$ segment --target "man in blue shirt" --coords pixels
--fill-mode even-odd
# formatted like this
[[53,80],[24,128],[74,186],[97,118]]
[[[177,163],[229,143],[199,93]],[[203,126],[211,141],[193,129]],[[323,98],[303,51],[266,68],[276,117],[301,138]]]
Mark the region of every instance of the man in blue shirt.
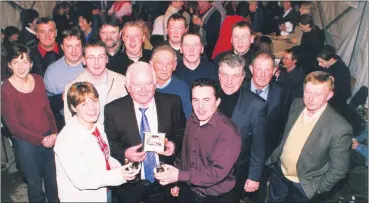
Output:
[[151,57],[150,64],[154,69],[158,80],[157,85],[157,91],[162,93],[173,94],[180,96],[182,103],[182,107],[187,119],[192,113],[192,106],[190,100],[190,93],[188,85],[183,81],[172,75],[173,72],[176,68],[177,63],[177,59],[175,51],[168,45],[157,46],[153,52],[152,59]]

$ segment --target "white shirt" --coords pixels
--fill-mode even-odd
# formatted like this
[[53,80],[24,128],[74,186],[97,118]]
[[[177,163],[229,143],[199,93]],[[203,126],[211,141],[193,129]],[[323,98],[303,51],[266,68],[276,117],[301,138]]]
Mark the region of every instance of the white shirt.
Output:
[[[269,84],[260,90],[262,90],[262,92],[258,95],[261,97],[265,100],[267,101],[269,88]],[[256,93],[257,88],[256,87],[252,79],[251,82],[251,86],[250,90],[255,93]]]
[[[151,133],[152,132],[158,132],[158,128],[157,111],[155,101],[155,99],[153,98],[149,105],[147,110],[145,112],[146,117],[147,117]],[[134,101],[133,101],[136,118],[139,130],[140,130],[142,115],[141,111],[139,109],[140,107],[138,103]],[[141,179],[146,179],[145,176],[144,168],[144,164],[142,161],[141,172]],[[159,158],[158,154],[155,153],[156,164],[159,164]]]
[[93,84],[97,91],[99,95],[100,107],[100,114],[97,122],[101,124],[102,126],[104,123],[104,108],[107,100],[107,96],[109,91],[109,87],[107,75],[107,71],[103,81],[99,84]]
[[283,17],[284,18],[287,14],[288,16],[288,14],[292,9],[291,7],[290,9],[285,11]]

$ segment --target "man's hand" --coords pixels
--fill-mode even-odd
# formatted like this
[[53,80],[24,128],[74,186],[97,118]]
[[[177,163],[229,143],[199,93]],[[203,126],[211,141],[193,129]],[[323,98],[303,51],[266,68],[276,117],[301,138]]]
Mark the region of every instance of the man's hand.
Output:
[[160,181],[158,182],[162,185],[168,185],[166,184],[174,183],[178,181],[179,169],[175,168],[175,167],[170,165],[164,164],[165,172],[155,173],[155,178]]
[[142,151],[143,152],[138,152],[137,150],[142,147],[142,144],[138,144],[140,145],[133,146],[129,148],[125,151],[125,158],[126,158],[131,161],[134,162],[140,162],[144,160],[145,158],[146,152]]
[[169,141],[168,140],[166,137],[165,142],[165,146],[166,150],[163,152],[157,152],[157,154],[160,154],[165,156],[169,156],[173,155],[173,154],[175,150],[175,146],[173,142]]
[[201,27],[203,26],[203,22],[202,22],[201,18],[197,17],[199,16],[194,15],[192,21],[195,25],[197,25]]
[[245,183],[244,190],[247,192],[256,192],[254,191],[258,190],[259,186],[259,182],[253,181],[249,179],[247,179]]
[[92,12],[93,15],[100,15],[101,11],[98,9],[93,9]]
[[45,147],[50,148],[54,146],[56,141],[57,134],[52,134],[47,136],[43,139],[42,143]]
[[178,197],[179,193],[179,188],[180,187],[176,186],[172,188],[171,189],[171,193],[173,197]]

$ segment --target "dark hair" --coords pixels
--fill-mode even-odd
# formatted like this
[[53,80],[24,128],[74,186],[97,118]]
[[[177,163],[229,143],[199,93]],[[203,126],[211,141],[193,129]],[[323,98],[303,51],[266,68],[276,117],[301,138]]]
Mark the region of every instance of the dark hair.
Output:
[[273,49],[273,47],[272,49],[273,44],[272,40],[267,36],[257,36],[256,38],[255,36],[253,48],[256,51],[260,51],[261,49],[261,48],[260,44],[265,43],[269,45],[270,49],[270,51]]
[[72,28],[70,29],[64,30],[61,35],[61,44],[65,43],[64,42],[64,39],[70,37],[74,37],[81,41],[81,43],[84,43],[84,40],[82,40],[82,35],[81,31],[77,28]]
[[300,21],[298,22],[302,25],[308,25],[309,23],[310,28],[313,27],[314,23],[313,17],[312,16],[307,14],[304,14],[300,16]]
[[216,99],[220,98],[221,94],[221,89],[218,82],[214,80],[207,78],[201,78],[194,81],[193,82],[191,86],[191,92],[192,94],[192,90],[196,87],[207,87],[205,86],[212,87],[214,90],[214,94],[216,98]]
[[38,29],[38,25],[43,24],[49,24],[47,23],[51,22],[55,25],[54,26],[56,30],[56,25],[54,20],[50,18],[44,17],[39,18],[36,22],[35,27],[36,32]]
[[237,7],[236,10],[236,14],[241,16],[245,18],[249,16],[250,16],[249,3],[247,2],[240,2]]
[[174,13],[174,14],[170,16],[167,22],[167,25],[166,25],[168,28],[169,23],[171,20],[174,21],[178,21],[182,20],[184,23],[186,29],[188,25],[187,22],[186,18],[181,14],[179,13]]
[[23,28],[28,26],[28,24],[33,22],[35,19],[39,17],[39,13],[36,10],[32,9],[25,9],[20,12],[20,20]]
[[4,34],[6,38],[10,38],[11,36],[15,34],[19,34],[19,29],[17,27],[13,26],[7,26],[4,31]]
[[188,33],[185,33],[183,34],[181,39],[181,43],[183,43],[184,38],[189,35],[197,36],[200,40],[201,45],[204,46],[204,42],[201,37],[198,33],[186,32]]
[[86,20],[87,24],[91,23],[92,21],[92,14],[86,13],[82,13],[78,15],[78,18],[81,17]]
[[252,28],[250,24],[244,21],[240,21],[235,24],[234,25],[232,28],[232,32],[236,27],[239,28],[248,28],[250,31],[250,36],[251,34],[252,36],[253,32]]
[[119,19],[114,15],[108,15],[104,20],[103,19],[100,27],[100,31],[104,26],[108,25],[114,27],[118,27],[120,31],[123,27],[123,25]]
[[297,62],[299,58],[299,54],[298,49],[294,48],[296,49],[292,48],[288,48],[290,49],[286,49],[285,52],[289,54],[291,54],[292,60],[297,60]]
[[336,53],[335,48],[329,45],[325,45],[318,54],[317,57],[318,57],[326,61],[327,61],[333,58],[336,59],[337,57]]
[[104,44],[99,40],[92,40],[94,39],[91,40],[83,46],[82,52],[84,57],[85,57],[86,51],[87,48],[94,47],[100,47],[104,48],[104,49],[106,53],[106,49]]
[[23,55],[25,55],[28,61],[32,62],[32,60],[30,56],[30,49],[26,46],[18,44],[16,44],[12,46],[7,53],[7,63],[9,63],[14,59],[19,57],[20,55],[23,60]]

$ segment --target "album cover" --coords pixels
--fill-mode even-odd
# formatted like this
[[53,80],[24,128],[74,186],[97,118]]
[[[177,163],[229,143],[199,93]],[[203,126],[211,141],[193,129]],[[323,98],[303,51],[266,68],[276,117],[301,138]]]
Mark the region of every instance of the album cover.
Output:
[[144,135],[143,150],[146,151],[164,152],[165,142],[165,133],[159,133],[145,132]]

